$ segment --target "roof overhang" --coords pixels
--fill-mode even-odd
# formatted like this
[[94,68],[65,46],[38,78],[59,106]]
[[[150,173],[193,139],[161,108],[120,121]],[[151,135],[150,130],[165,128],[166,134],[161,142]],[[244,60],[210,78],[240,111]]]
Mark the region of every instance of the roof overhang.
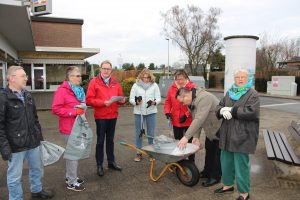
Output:
[[34,51],[35,47],[33,39],[33,35],[32,33],[30,16],[27,7],[23,5],[22,1],[16,1],[0,0],[0,32],[13,47],[18,51]]
[[97,54],[100,53],[100,49],[96,48],[81,48],[61,47],[43,47],[37,46],[34,52],[18,52],[20,58],[23,59],[68,59],[83,60],[87,58]]

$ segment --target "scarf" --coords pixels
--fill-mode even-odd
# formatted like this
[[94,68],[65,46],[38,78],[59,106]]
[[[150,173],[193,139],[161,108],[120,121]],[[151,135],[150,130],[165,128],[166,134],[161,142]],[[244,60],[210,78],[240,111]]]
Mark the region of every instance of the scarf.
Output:
[[141,87],[145,90],[146,90],[150,87],[152,83],[151,82],[147,83],[146,83],[141,80],[140,79],[137,83],[137,85]]
[[83,88],[80,86],[76,86],[72,85],[68,80],[68,83],[70,87],[75,95],[78,101],[83,102],[85,102],[85,94]]
[[254,83],[253,75],[249,75],[248,80],[248,81],[245,85],[239,86],[238,86],[234,83],[230,89],[228,91],[229,96],[232,100],[236,101],[240,99],[244,94],[246,94],[253,85]]
[[101,75],[100,75],[102,79],[107,86],[109,86],[110,77],[106,78],[106,79]]

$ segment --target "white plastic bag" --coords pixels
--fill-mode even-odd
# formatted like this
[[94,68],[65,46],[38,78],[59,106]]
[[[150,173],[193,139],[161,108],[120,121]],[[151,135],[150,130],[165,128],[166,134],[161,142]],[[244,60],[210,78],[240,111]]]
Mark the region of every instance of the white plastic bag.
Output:
[[58,161],[64,152],[65,150],[64,148],[57,145],[49,142],[47,141],[41,141],[41,147],[40,145],[41,155],[42,161],[44,166],[50,165]]
[[90,156],[92,144],[93,137],[93,133],[89,125],[89,124],[84,115],[78,115],[75,120],[72,130],[71,134],[69,137],[68,141],[64,155],[64,159],[73,160],[79,160],[88,158]]

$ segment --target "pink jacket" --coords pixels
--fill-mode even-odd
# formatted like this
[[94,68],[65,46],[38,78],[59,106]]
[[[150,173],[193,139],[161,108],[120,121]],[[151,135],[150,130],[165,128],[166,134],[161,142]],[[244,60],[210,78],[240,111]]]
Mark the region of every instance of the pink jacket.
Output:
[[81,104],[81,102],[77,100],[76,96],[75,95],[71,89],[67,81],[64,81],[57,90],[54,95],[54,98],[52,106],[52,113],[58,116],[59,116],[59,129],[60,133],[65,134],[71,134],[71,132],[76,116],[76,110],[73,108],[77,105]]

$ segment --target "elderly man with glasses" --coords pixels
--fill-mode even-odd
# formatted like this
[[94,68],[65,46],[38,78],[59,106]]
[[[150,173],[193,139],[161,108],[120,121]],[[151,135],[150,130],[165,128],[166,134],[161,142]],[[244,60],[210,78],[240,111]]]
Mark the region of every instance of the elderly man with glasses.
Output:
[[29,171],[30,190],[33,198],[49,199],[55,196],[50,192],[45,191],[42,186],[43,167],[42,164],[39,146],[40,146],[40,142],[43,138],[40,125],[37,114],[35,103],[30,93],[25,89],[28,78],[24,70],[21,66],[10,66],[7,72],[8,85],[5,89],[1,90],[0,101],[0,147],[2,158],[8,161],[7,178],[7,182],[9,194],[9,200],[19,200],[23,199],[23,194],[21,180],[22,179],[23,163],[25,159],[28,161]]

